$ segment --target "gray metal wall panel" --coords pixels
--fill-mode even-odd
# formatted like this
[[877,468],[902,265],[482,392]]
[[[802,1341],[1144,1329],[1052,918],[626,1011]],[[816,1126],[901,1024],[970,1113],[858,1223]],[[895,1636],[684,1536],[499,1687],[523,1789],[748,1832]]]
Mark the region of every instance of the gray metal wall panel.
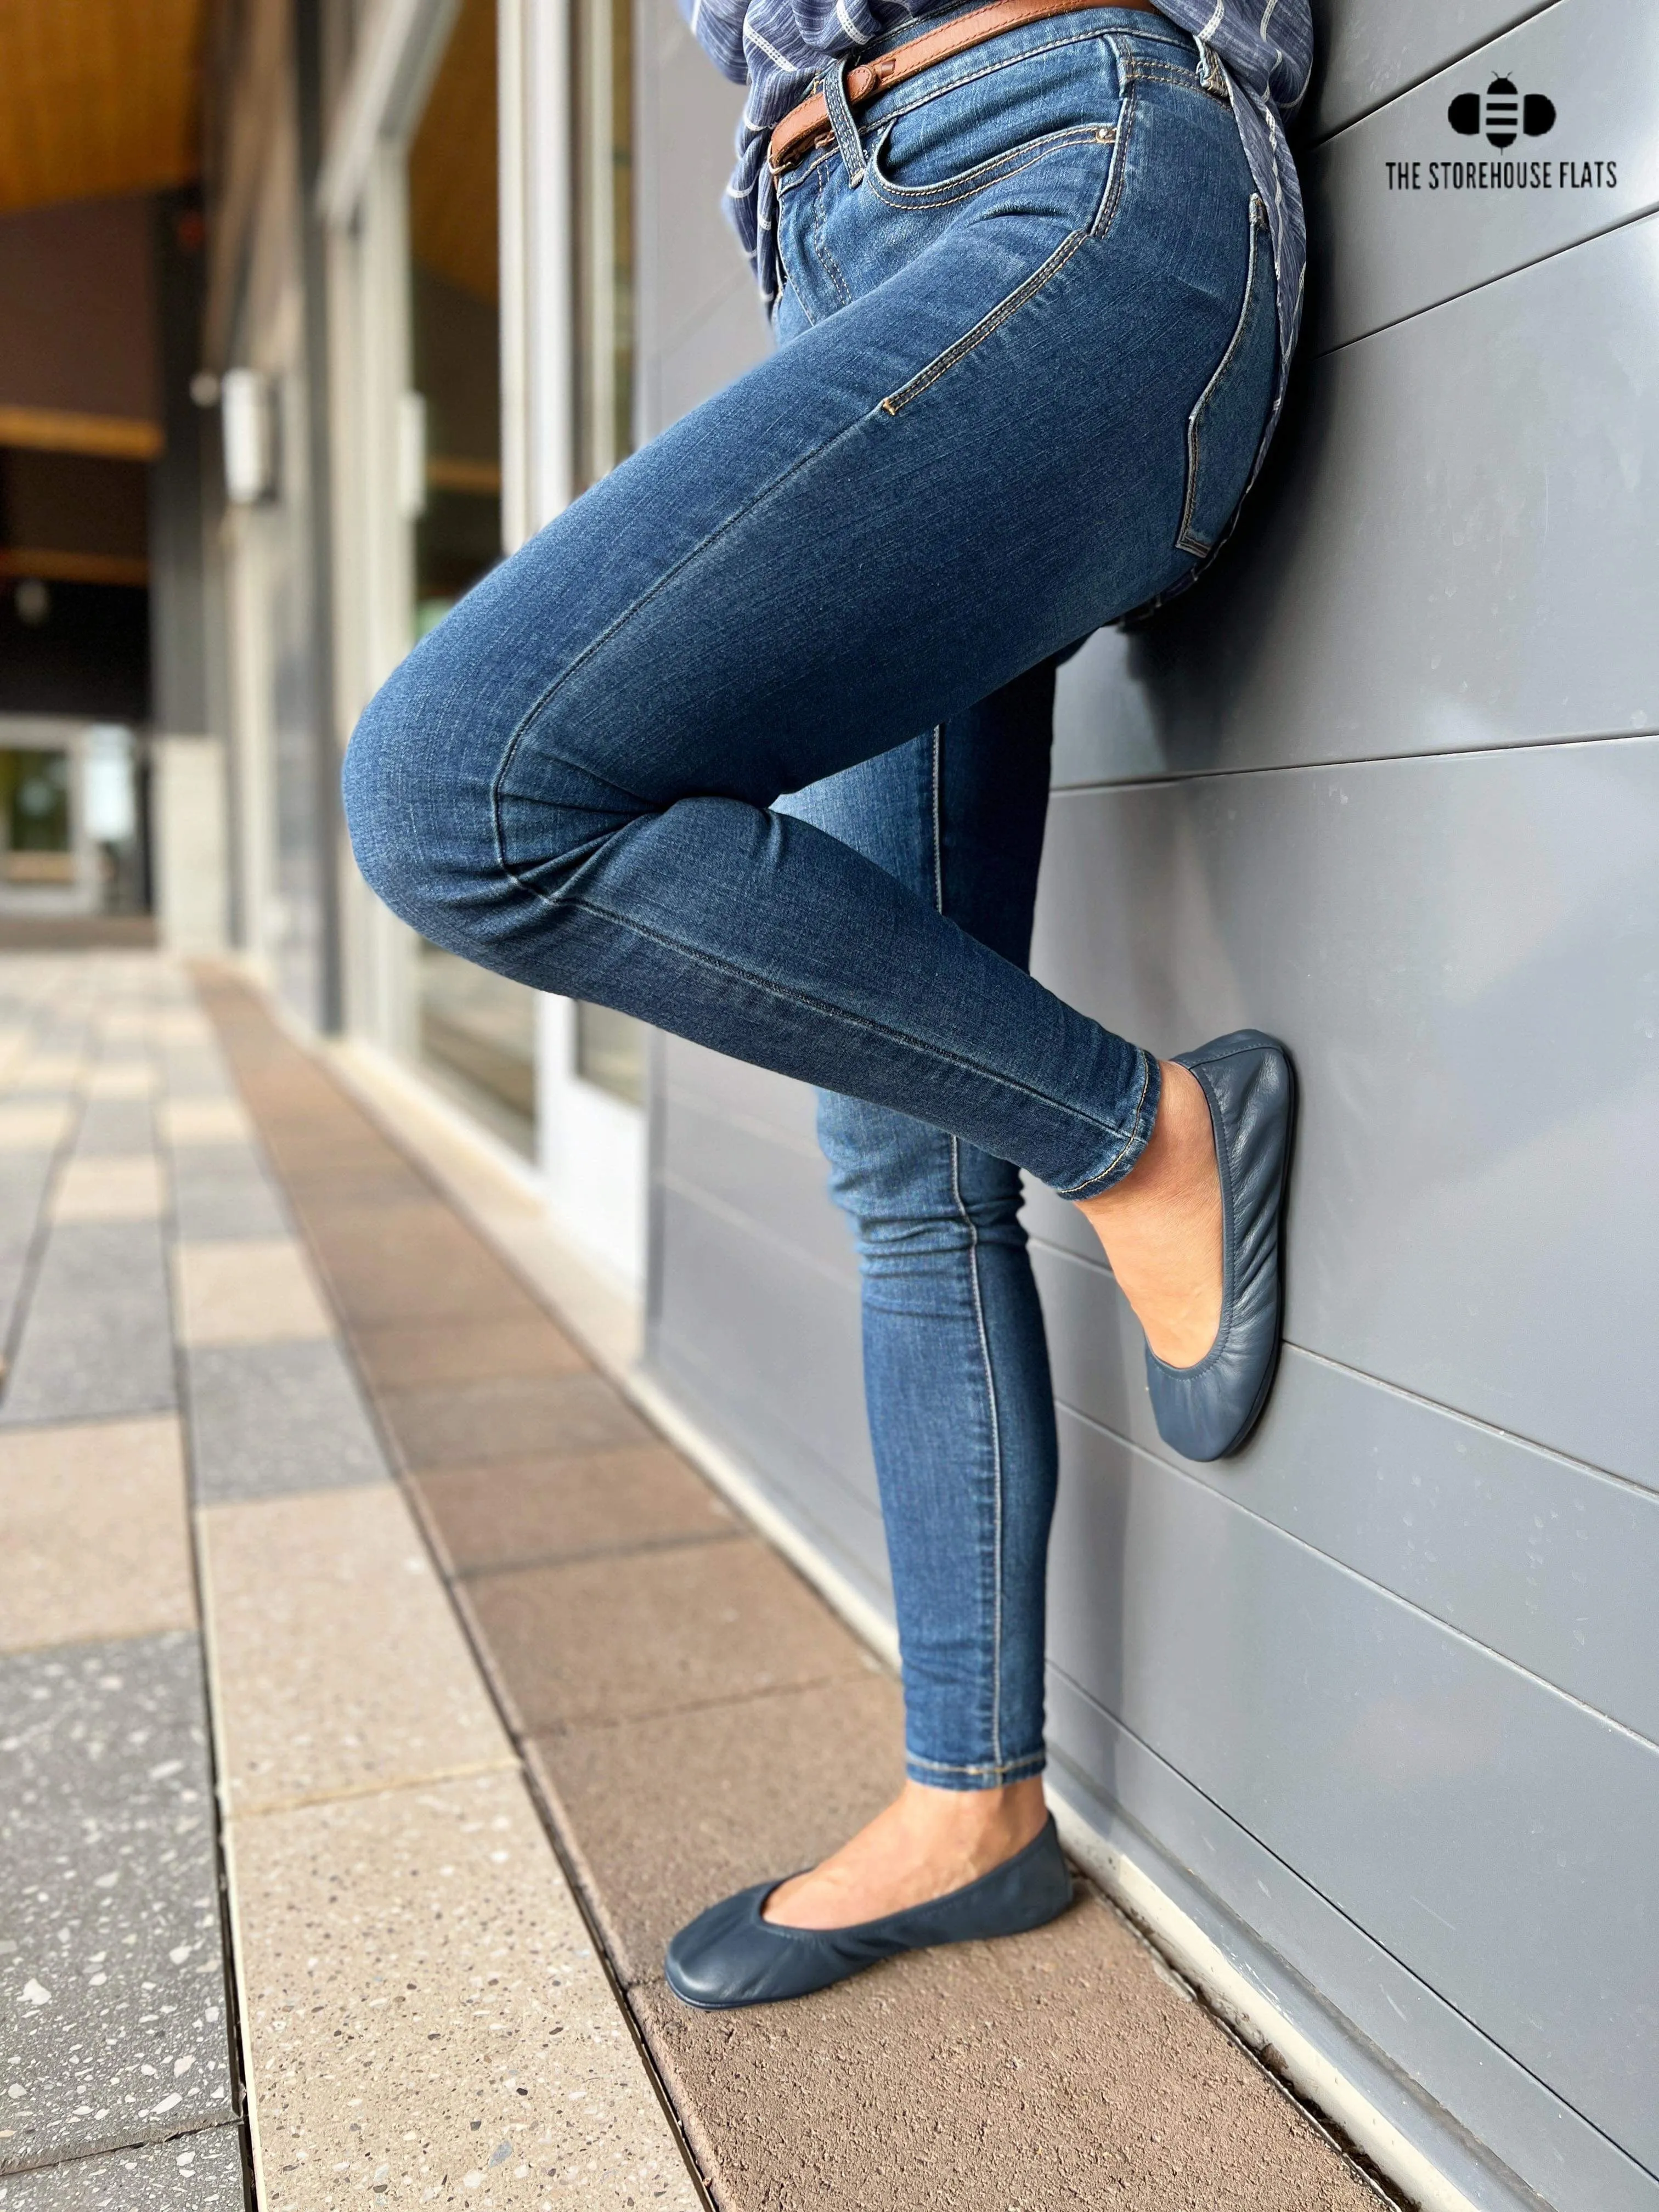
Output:
[[1259,1517],[1659,1746],[1659,1497],[1529,1446],[1290,1346],[1267,1417],[1249,1451],[1237,1461],[1192,1468],[1158,1439],[1146,1390],[1141,1335],[1107,1270],[1039,1244],[1034,1255],[1048,1324],[1057,1400],[1085,1418],[1235,1501]]
[[1659,1181],[1652,1164],[1659,1079],[1659,738],[1133,786],[1065,795],[1052,808],[1034,965],[1063,997],[1164,1053],[1248,1022],[1285,1037],[1297,1054],[1305,1097],[1291,1229],[1288,1331],[1294,1342],[1616,1474],[1659,1482],[1653,1352],[1653,1252],[1659,1248]]
[[1607,735],[1659,726],[1651,502],[1638,491],[1659,407],[1659,222],[1646,220],[1328,356],[1312,366],[1304,406],[1212,578],[1146,631],[1100,633],[1060,674],[1054,781],[1060,786],[1241,768],[1468,750],[1542,738]]
[[853,1290],[835,1284],[822,1267],[793,1256],[781,1239],[759,1234],[745,1220],[666,1184],[656,1193],[663,1219],[651,1364],[665,1379],[689,1382],[718,1434],[743,1456],[770,1493],[797,1512],[865,1589],[884,1601],[888,1581],[874,1475],[864,1423],[858,1302]]
[[815,1097],[809,1086],[718,1054],[688,1041],[665,1036],[661,1040],[664,1084],[673,1094],[694,1099],[707,1109],[729,1114],[734,1126],[755,1125],[771,1132],[804,1153],[816,1153]]
[[[1058,1774],[1105,1837],[1147,1869],[1250,1982],[1270,1994],[1315,2045],[1411,2138],[1425,2143],[1432,2160],[1478,2207],[1550,2204],[1559,2212],[1656,2212],[1659,2183],[1393,1957],[1354,1922],[1056,1668],[1048,1670],[1048,1730]],[[1061,1412],[1062,1498],[1091,1459],[1092,1440],[1079,1450],[1077,1418]],[[1482,2147],[1500,2144],[1507,2166]]]
[[636,0],[636,426],[641,437],[652,435],[760,356],[770,343],[754,286],[722,210],[743,93],[718,77],[672,0]]
[[1648,2166],[1659,2167],[1659,2030],[1652,1968],[1659,1917],[1659,1753],[1255,1517],[1242,1504],[1098,1431],[1085,1479],[1072,1482],[1053,1553],[1058,1607],[1050,1638],[1054,1665],[1575,2109]]
[[1314,88],[1301,125],[1305,134],[1317,136],[1331,133],[1552,3],[1550,0],[1389,0],[1381,8],[1371,0],[1314,0],[1317,63]]
[[[1609,229],[1659,205],[1659,12],[1624,0],[1559,0],[1515,29],[1328,140],[1302,164],[1314,240],[1313,331],[1320,346],[1345,343]],[[1461,136],[1449,120],[1449,102],[1460,92],[1482,93],[1495,76],[1552,99],[1557,115],[1548,134],[1496,143],[1486,136]],[[1388,171],[1388,162],[1419,165],[1407,179]]]
[[816,1148],[809,1156],[757,1124],[736,1126],[690,1097],[670,1092],[664,1120],[661,1173],[663,1182],[719,1207],[757,1235],[787,1249],[793,1259],[820,1268],[838,1286],[855,1292],[858,1270],[850,1237],[839,1213],[822,1203],[826,1170]]

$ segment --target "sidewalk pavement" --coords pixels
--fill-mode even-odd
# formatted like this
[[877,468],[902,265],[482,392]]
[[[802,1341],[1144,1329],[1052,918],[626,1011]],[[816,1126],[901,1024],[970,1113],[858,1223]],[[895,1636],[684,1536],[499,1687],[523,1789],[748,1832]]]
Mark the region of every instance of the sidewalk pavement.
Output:
[[229,975],[187,979],[156,957],[0,959],[0,1314],[9,1317],[0,1454],[0,2212],[315,2212],[354,2203],[636,2206],[1023,2212],[1104,2205],[1155,2212],[1363,2212],[1380,2194],[1095,1893],[1048,1930],[895,1962],[799,2005],[714,2017],[686,2012],[661,1984],[662,1943],[681,1919],[728,1889],[809,1862],[883,1802],[899,1778],[897,1686],[820,1600],[657,1434],[549,1312],[479,1215],[465,1218],[410,1153]]

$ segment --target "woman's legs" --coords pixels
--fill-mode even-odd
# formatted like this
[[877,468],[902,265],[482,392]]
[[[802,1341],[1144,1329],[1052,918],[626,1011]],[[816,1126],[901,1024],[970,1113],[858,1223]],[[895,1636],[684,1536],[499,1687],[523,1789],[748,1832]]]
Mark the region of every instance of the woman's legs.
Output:
[[[908,1788],[890,1811],[825,1865],[775,1892],[767,1917],[799,1924],[835,1925],[875,1917],[961,1886],[1020,1849],[1042,1824],[1045,1560],[1056,1479],[1056,1435],[1042,1319],[1019,1221],[1019,1171],[924,1121],[826,1091],[818,1120],[835,1197],[849,1217],[861,1262],[866,1393],[903,1656]],[[1054,667],[1046,663],[963,716],[781,804],[871,860],[1004,958],[1025,965],[1048,800]]]

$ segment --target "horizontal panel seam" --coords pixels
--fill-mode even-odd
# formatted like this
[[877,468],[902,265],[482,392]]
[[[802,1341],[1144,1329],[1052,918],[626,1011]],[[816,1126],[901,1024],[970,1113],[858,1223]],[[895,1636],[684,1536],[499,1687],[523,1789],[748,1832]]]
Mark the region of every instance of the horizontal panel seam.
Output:
[[782,1254],[849,1296],[858,1296],[857,1279],[837,1274],[830,1265],[781,1236],[776,1231],[734,1206],[685,1182],[671,1172],[663,1172],[659,1178],[658,1187],[704,1210],[710,1215],[744,1231],[771,1249]]
[[1322,137],[1310,137],[1299,150],[1304,153],[1336,143],[1345,133],[1389,108],[1484,51],[1550,10],[1559,0],[1537,0],[1537,3],[1499,31],[1485,33],[1471,45],[1432,64],[1425,72],[1377,98],[1372,104],[1331,127]]
[[1659,1760],[1659,1744],[1540,1674],[1415,1601],[1401,1594],[1244,1503],[1158,1455],[1079,1408],[1057,1399],[1058,1407],[1088,1429],[1109,1437],[1165,1474],[1188,1483],[1195,1492],[1237,1513],[1370,1592],[1440,1631],[1613,1733]]
[[[1431,1398],[1403,1385],[1338,1359],[1287,1337],[1284,1345],[1301,1356],[1397,1398],[1576,1472],[1601,1480],[1649,1503],[1659,1506],[1659,1497],[1651,1486],[1638,1478],[1603,1467],[1518,1431],[1504,1428],[1468,1410]],[[1031,1246],[1112,1280],[1109,1268],[1097,1260],[1077,1254],[1036,1231],[1028,1231]]]
[[[690,1414],[701,1414],[714,1441],[741,1463],[750,1479],[775,1510],[793,1519],[803,1534],[828,1554],[837,1554],[844,1563],[848,1555],[828,1525],[812,1517],[810,1505],[783,1484],[769,1480],[760,1471],[751,1439],[734,1432],[730,1419],[732,1401],[721,1396],[717,1387],[721,1376],[701,1355],[671,1335],[665,1343],[660,1332],[648,1355],[643,1371],[679,1405],[681,1393],[691,1394]],[[879,1505],[847,1480],[840,1468],[798,1431],[787,1431],[791,1441],[815,1474],[839,1498],[880,1526]]]
[[[665,1084],[662,1094],[666,1105],[684,1107],[726,1127],[731,1127],[756,1137],[821,1169],[823,1156],[816,1143],[749,1111],[720,1100],[714,1094],[701,1092],[671,1078]],[[787,1078],[774,1080],[796,1080]]]
[[1348,337],[1313,349],[1315,359],[1328,360],[1348,349],[1450,307],[1603,239],[1644,222],[1655,220],[1657,211],[1651,204],[1601,228],[1586,233],[1552,250],[1497,272],[1453,294],[1431,301]]
[[1458,763],[1504,759],[1518,754],[1650,741],[1659,736],[1659,727],[1519,738],[1509,743],[1469,747],[1428,748],[1415,751],[1337,757],[1315,762],[1266,763],[1233,767],[1197,768],[1182,771],[1103,778],[1087,783],[1052,785],[1049,796],[1055,799],[1115,789],[1149,789],[1255,776],[1322,774],[1346,769],[1384,768],[1428,761]]
[[[1396,1954],[1375,1934],[1194,1779],[1175,1765],[1122,1718],[1051,1660],[1048,1668],[1079,1697],[1139,1747],[1147,1756],[1213,1809],[1403,1973],[1516,2069],[1521,2074],[1643,2175],[1659,2181],[1659,2176],[1449,1998]],[[1121,1807],[1125,1817],[1157,1843],[1157,1838]],[[1284,1960],[1290,1972],[1297,1972],[1291,1960]],[[1091,1778],[1081,1769],[1077,1770],[1087,1784]],[[1356,2023],[1348,2022],[1355,2033],[1360,2033]],[[1224,1911],[1232,1911],[1218,1895]],[[1200,1887],[1208,1887],[1194,1875]],[[1255,1937],[1267,1947],[1266,1937]]]

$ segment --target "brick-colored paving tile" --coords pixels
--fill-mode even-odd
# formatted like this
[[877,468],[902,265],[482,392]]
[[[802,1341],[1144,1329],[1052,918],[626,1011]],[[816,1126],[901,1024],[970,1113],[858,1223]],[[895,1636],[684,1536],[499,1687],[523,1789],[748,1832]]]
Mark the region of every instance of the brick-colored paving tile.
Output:
[[915,1954],[796,2003],[712,2016],[687,2010],[659,1982],[635,1989],[633,2001],[725,2212],[788,2212],[813,2203],[856,2212],[1376,2212],[1377,2199],[1244,2052],[1164,1974],[1109,1909],[1087,1896],[1058,1921],[1027,1936]]
[[307,1223],[323,1271],[342,1312],[356,1326],[438,1319],[533,1318],[541,1311],[528,1291],[447,1207],[430,1198],[419,1204],[310,1212]]
[[462,1585],[519,1724],[527,1734],[563,1725],[672,1711],[864,1673],[867,1663],[845,1630],[774,1553],[746,1537],[489,1575]]
[[589,1362],[545,1315],[533,1311],[485,1319],[451,1316],[437,1321],[361,1326],[351,1330],[353,1349],[368,1382],[376,1388],[392,1389],[428,1386],[455,1382],[539,1376],[586,1370]]
[[867,1671],[816,1686],[622,1723],[575,1727],[532,1742],[531,1757],[571,1843],[587,1891],[624,1979],[658,1978],[665,1945],[676,1929],[718,1899],[766,1878],[781,1879],[825,1856],[896,1796],[902,1779],[902,1711],[898,1685],[886,1675]]
[[623,1547],[738,1534],[742,1525],[710,1489],[665,1447],[646,1447],[580,1455],[515,1459],[423,1474],[414,1479],[426,1516],[453,1573],[464,1573],[532,1562],[547,1562]]
[[381,1414],[407,1468],[422,1469],[539,1454],[568,1455],[652,1443],[655,1436],[608,1382],[593,1374],[580,1373],[545,1377],[519,1377],[380,1393]]

